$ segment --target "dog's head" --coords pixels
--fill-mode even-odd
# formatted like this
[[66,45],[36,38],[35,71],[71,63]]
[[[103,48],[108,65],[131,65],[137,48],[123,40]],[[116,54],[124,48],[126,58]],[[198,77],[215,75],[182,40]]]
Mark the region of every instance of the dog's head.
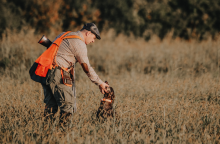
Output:
[[[114,101],[115,97],[113,88],[112,87],[108,87],[107,90],[109,92],[104,94],[104,98],[107,99]],[[109,84],[107,83],[109,82],[105,81],[106,84]]]

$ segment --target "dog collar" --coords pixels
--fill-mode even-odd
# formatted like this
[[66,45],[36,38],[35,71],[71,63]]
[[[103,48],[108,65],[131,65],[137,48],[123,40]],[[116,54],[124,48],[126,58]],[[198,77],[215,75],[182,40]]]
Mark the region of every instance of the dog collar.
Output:
[[101,99],[101,101],[110,102],[111,104],[112,100],[106,99],[102,98],[104,99]]

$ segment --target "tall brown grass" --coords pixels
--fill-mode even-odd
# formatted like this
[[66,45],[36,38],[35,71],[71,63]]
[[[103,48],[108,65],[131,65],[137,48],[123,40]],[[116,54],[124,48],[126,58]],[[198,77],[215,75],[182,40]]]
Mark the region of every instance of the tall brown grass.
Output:
[[[201,43],[167,39],[159,42],[156,38],[148,42],[141,39],[130,38],[120,35],[114,39],[111,32],[102,33],[103,39],[87,47],[90,61],[102,80],[107,80],[114,89],[116,97],[115,106],[115,111],[118,117],[102,122],[96,119],[96,110],[98,109],[102,95],[99,91],[97,86],[91,83],[84,73],[79,65],[77,65],[76,80],[77,103],[78,111],[74,115],[71,123],[68,129],[62,129],[58,123],[58,115],[53,123],[44,120],[43,115],[44,105],[43,101],[44,97],[41,85],[30,80],[28,73],[29,68],[33,62],[45,49],[37,43],[41,35],[34,35],[34,31],[29,30],[16,35],[9,31],[3,38],[1,42],[0,52],[2,65],[0,84],[0,143],[219,143],[220,131],[219,121],[220,117],[220,102],[219,69],[218,58],[219,50],[218,41],[213,41],[209,40]],[[52,34],[47,37],[52,39],[56,36]]]

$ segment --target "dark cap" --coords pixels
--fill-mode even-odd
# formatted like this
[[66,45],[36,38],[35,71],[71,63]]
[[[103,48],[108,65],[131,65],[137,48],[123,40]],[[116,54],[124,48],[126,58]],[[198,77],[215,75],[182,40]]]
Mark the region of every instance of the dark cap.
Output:
[[96,35],[96,38],[100,40],[101,39],[99,31],[97,27],[94,23],[86,23],[83,27],[82,29],[85,29],[92,32],[92,33]]

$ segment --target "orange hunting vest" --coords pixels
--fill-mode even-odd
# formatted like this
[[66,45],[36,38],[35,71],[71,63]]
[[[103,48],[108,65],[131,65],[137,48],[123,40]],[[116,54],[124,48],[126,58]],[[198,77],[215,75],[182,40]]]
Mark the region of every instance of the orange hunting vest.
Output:
[[[38,76],[42,77],[46,77],[49,69],[51,70],[53,68],[57,66],[55,56],[61,43],[63,39],[76,38],[82,40],[81,37],[74,35],[66,36],[67,34],[71,32],[72,31],[67,31],[69,32],[64,33],[61,37],[57,38],[45,52],[34,62],[38,64],[38,65],[35,71],[35,74]],[[53,61],[55,61],[55,65],[53,65]],[[63,68],[61,68],[65,70],[67,69]]]

